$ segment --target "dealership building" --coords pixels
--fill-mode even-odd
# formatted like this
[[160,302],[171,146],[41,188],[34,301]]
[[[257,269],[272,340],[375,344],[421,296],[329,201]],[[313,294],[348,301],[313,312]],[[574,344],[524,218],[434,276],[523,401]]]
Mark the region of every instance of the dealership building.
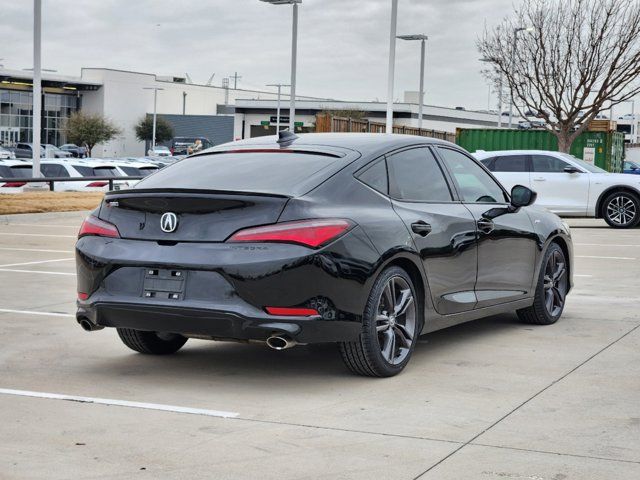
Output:
[[[94,148],[93,155],[100,157],[125,156],[140,156],[145,154],[145,144],[136,139],[134,127],[140,120],[154,111],[154,89],[157,89],[157,113],[171,123],[176,136],[204,136],[216,144],[237,139],[273,134],[276,128],[277,96],[276,91],[235,88],[191,83],[184,77],[159,75],[102,68],[82,68],[79,78],[43,72],[42,142],[58,145],[65,143],[64,122],[72,112],[81,111],[100,114],[110,119],[123,132],[118,138]],[[11,146],[18,142],[32,142],[32,72],[0,69],[0,145]],[[297,95],[296,131],[303,132],[313,130],[317,113],[325,111],[356,110],[372,121],[384,121],[387,104],[379,102],[342,101]],[[426,105],[423,114],[423,128],[454,132],[457,128],[498,127],[497,114]],[[395,125],[418,126],[418,95],[414,92],[407,92],[403,101],[394,105],[394,121]],[[288,96],[284,92],[281,99],[281,127],[288,128]]]

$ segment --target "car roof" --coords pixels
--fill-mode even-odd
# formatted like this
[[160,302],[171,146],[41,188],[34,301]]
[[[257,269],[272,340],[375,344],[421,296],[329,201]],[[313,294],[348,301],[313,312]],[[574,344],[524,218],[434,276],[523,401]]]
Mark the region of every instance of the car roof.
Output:
[[476,158],[481,159],[493,157],[497,156],[516,155],[547,155],[560,157],[565,158],[561,152],[554,151],[540,150],[503,150],[489,151],[479,150],[473,153]]
[[[426,144],[446,145],[461,148],[450,142],[429,137],[395,134],[367,133],[311,133],[307,134],[297,134],[297,138],[288,147],[294,149],[301,147],[316,147],[319,151],[324,147],[357,151],[364,155],[377,154],[406,146]],[[269,136],[257,137],[228,143],[207,149],[197,155],[228,150],[232,147],[277,147],[278,136]]]

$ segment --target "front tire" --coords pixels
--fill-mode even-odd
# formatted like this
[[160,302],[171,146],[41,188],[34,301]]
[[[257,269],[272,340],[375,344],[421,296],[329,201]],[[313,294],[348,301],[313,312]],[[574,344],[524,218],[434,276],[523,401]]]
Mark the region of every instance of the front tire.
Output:
[[420,327],[416,290],[410,277],[404,270],[398,267],[390,267],[382,272],[372,287],[364,312],[362,330],[359,339],[353,342],[343,342],[338,345],[345,364],[354,373],[365,376],[380,377],[394,376],[402,371],[407,364],[415,347]]
[[626,228],[632,228],[636,226],[640,223],[640,200],[637,195],[629,192],[620,191],[612,193],[605,198],[602,209],[602,216],[610,227],[623,229]]
[[568,277],[569,273],[566,258],[562,249],[557,243],[551,243],[544,257],[532,306],[517,311],[518,317],[524,322],[532,324],[547,325],[555,323],[562,315],[569,286]]
[[172,354],[178,351],[185,344],[188,339],[178,334],[154,332],[142,331],[125,328],[117,328],[117,333],[124,344],[131,349],[140,353],[146,354],[163,355]]

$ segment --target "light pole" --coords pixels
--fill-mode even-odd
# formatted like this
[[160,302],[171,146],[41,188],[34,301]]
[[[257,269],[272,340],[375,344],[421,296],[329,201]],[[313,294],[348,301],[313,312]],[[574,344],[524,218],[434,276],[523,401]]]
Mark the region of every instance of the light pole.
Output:
[[34,0],[34,31],[33,50],[34,54],[33,81],[33,109],[32,113],[33,151],[32,177],[37,178],[41,176],[40,167],[41,143],[41,121],[42,99],[41,59],[41,8],[42,10],[41,0]]
[[302,0],[261,0],[261,1],[275,5],[282,5],[291,4],[293,7],[292,38],[291,68],[290,97],[290,131],[295,132],[295,113],[296,105],[295,101],[296,93],[297,54],[298,28],[298,4],[302,4]]
[[281,94],[281,88],[284,87],[289,87],[291,86],[287,84],[283,84],[277,83],[279,84],[267,84],[267,86],[277,87],[277,107],[276,134],[279,134],[280,130],[280,126]]
[[[503,89],[503,77],[502,72],[499,71],[498,90],[497,95],[498,93],[498,128],[502,128],[502,111]],[[492,63],[491,59],[485,57],[479,59],[481,62]],[[490,86],[491,89],[491,83]]]
[[160,90],[164,90],[164,88],[156,87],[143,87],[143,89],[148,90],[154,90],[154,100],[153,117],[152,138],[152,142],[151,149],[153,150],[156,144],[156,132],[157,118],[156,120],[157,114],[157,92]]
[[[523,31],[531,32],[531,31],[535,30],[534,27],[519,27],[514,29],[514,35],[512,47],[512,52],[510,64],[510,70],[513,76],[513,71],[515,63],[515,58],[518,34]],[[514,102],[513,97],[513,90],[514,89],[510,88],[510,94],[509,117],[509,128],[512,128],[513,114],[513,106]]]
[[393,104],[395,65],[396,34],[397,28],[398,0],[392,0],[391,22],[390,33],[389,61],[388,72],[387,112],[386,113],[386,133],[388,134],[393,133]]
[[423,114],[424,92],[424,72],[425,68],[426,46],[426,40],[428,40],[428,36],[423,34],[417,34],[413,35],[403,35],[396,37],[403,40],[412,41],[421,41],[421,52],[420,75],[419,100],[419,113],[418,128],[421,129],[423,122]]

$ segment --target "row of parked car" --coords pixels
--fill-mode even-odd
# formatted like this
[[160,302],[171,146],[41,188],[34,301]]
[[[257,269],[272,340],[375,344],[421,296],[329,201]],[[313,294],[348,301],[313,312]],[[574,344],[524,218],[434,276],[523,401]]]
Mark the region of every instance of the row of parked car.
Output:
[[[129,157],[128,158],[106,159],[49,158],[41,160],[40,167],[42,176],[46,178],[55,178],[110,177],[114,178],[113,185],[116,190],[130,187],[136,184],[139,180],[128,179],[128,177],[146,176],[177,160],[173,157],[153,158],[141,157],[143,158]],[[17,193],[22,191],[27,183],[18,180],[32,177],[32,162],[20,159],[0,159],[0,193]],[[54,187],[56,191],[107,191],[109,184],[108,180],[71,181],[56,181]]]

